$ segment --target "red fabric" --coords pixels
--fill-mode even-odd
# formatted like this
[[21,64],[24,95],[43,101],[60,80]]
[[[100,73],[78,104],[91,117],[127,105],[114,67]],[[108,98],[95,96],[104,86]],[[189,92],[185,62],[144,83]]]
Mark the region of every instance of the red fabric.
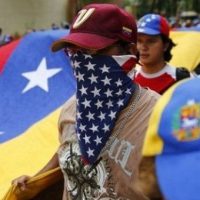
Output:
[[170,27],[167,21],[164,17],[161,17],[160,23],[160,27],[161,31],[160,29],[161,34],[165,35],[165,36],[169,37]]
[[135,66],[137,62],[137,59],[135,58],[131,58],[125,62],[122,66],[123,70],[127,73],[131,71],[134,65]]
[[172,85],[177,81],[169,74],[165,73],[161,75],[161,76],[153,78],[147,78],[143,76],[140,74],[137,75],[134,79],[134,81],[138,83],[143,87],[147,87],[155,91],[160,94],[161,94],[165,91]]
[[105,48],[109,46],[119,40],[129,42],[136,43],[137,39],[137,27],[136,22],[133,16],[129,14],[125,11],[117,6],[113,4],[90,4],[82,9],[78,15],[75,19],[71,26],[70,34],[63,38],[59,43],[57,41],[53,46],[53,50],[55,51],[60,49],[61,44],[68,42],[84,48],[94,49],[96,50]]
[[17,41],[14,41],[4,46],[0,47],[0,74],[2,73],[4,68],[5,64],[12,53],[14,49],[15,49],[18,44],[20,40],[15,40]]

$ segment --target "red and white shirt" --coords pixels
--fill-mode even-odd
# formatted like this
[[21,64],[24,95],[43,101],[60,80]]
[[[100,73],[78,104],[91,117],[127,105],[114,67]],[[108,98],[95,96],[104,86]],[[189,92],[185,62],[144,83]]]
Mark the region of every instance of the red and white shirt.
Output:
[[160,71],[156,73],[150,74],[143,72],[141,66],[137,66],[135,73],[131,74],[131,77],[134,81],[135,82],[141,85],[142,87],[146,87],[157,92],[157,93],[161,94],[164,92],[172,85],[176,82],[176,67],[171,66],[168,64],[166,64],[164,68]]

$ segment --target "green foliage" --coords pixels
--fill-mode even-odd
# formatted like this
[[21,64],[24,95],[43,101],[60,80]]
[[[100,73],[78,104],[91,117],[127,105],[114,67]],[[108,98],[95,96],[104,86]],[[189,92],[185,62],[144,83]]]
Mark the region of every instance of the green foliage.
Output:
[[145,14],[150,12],[159,13],[163,14],[169,17],[170,16],[174,16],[178,15],[181,11],[188,10],[193,10],[199,13],[200,13],[200,1],[198,0],[124,0],[124,5],[127,6],[127,5],[130,6],[135,7],[137,10],[137,16],[140,17]]

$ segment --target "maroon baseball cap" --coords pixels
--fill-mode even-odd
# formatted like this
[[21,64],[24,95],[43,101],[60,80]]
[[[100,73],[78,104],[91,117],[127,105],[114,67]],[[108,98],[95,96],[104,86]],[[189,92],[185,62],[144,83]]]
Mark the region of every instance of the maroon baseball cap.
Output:
[[53,43],[52,47],[52,51],[57,51],[71,44],[82,47],[83,48],[95,50],[99,50],[107,47],[118,41],[123,41],[137,44],[136,43],[137,39],[137,26],[134,17],[116,5],[112,4],[89,4],[82,9],[75,18],[72,24],[70,29],[70,33],[63,38]]

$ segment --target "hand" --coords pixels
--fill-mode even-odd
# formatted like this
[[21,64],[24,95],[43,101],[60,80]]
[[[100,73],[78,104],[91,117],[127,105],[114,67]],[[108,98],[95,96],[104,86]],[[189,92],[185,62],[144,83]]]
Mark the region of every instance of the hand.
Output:
[[17,178],[12,181],[12,184],[19,187],[21,191],[22,189],[22,191],[26,190],[27,185],[27,181],[32,177],[25,175],[23,175]]

